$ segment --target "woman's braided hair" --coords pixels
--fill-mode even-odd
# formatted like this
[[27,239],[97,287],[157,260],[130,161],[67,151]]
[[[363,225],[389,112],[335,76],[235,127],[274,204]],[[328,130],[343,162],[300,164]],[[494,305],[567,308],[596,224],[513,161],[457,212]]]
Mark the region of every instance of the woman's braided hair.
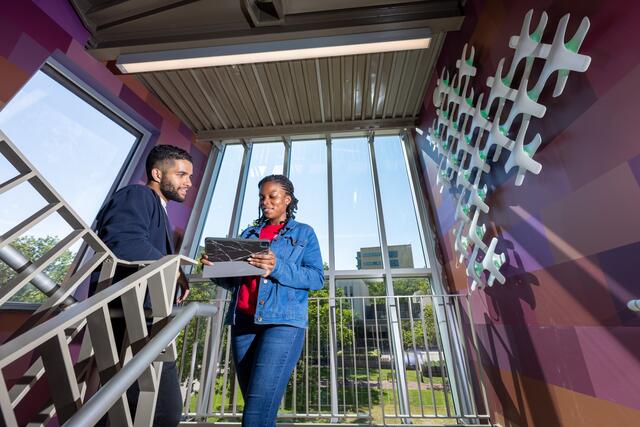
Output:
[[[258,184],[259,190],[262,186],[262,185],[268,182],[275,182],[281,186],[287,195],[291,196],[291,201],[286,210],[286,220],[294,219],[296,210],[297,210],[298,200],[294,195],[294,187],[291,181],[286,176],[273,174],[275,175],[269,175],[261,179]],[[267,218],[263,214],[259,206],[259,218],[254,222],[257,225],[267,222]]]

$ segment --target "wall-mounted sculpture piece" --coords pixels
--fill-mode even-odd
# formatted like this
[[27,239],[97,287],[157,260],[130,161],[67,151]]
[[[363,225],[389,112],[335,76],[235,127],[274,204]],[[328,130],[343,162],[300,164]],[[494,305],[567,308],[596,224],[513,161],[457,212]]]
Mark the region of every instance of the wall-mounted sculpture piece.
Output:
[[[591,58],[578,52],[589,28],[589,20],[585,16],[574,35],[566,42],[566,31],[570,15],[566,14],[560,20],[551,44],[541,43],[549,18],[544,11],[534,32],[529,33],[534,10],[529,10],[525,17],[520,34],[509,39],[509,47],[515,51],[505,75],[505,58],[501,59],[493,76],[487,79],[488,94],[477,90],[477,97],[471,82],[477,71],[474,65],[475,48],[465,45],[460,59],[456,61],[456,73],[452,75],[445,69],[438,80],[432,96],[437,116],[429,130],[429,138],[432,148],[437,151],[439,165],[436,184],[440,189],[451,188],[457,199],[454,233],[454,249],[471,280],[471,289],[493,286],[494,280],[504,284],[506,278],[499,272],[506,260],[506,255],[495,253],[499,238],[495,237],[485,244],[486,226],[481,223],[480,215],[489,213],[490,206],[486,203],[488,188],[482,181],[483,175],[491,173],[491,163],[497,162],[505,149],[509,152],[504,168],[507,173],[515,169],[515,186],[521,186],[527,173],[539,174],[543,166],[533,158],[543,142],[541,134],[527,135],[531,118],[542,118],[548,109],[538,101],[548,81],[556,73],[553,97],[561,96],[570,72],[585,72],[589,66]],[[544,61],[538,76],[532,75],[535,61]],[[488,160],[491,148],[494,156]]]

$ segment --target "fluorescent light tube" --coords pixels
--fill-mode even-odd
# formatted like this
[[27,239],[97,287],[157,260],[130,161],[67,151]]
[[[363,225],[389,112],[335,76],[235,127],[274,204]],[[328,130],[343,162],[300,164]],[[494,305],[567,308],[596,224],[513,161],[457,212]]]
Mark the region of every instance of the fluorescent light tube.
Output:
[[386,31],[322,37],[230,45],[157,52],[151,52],[120,55],[115,65],[124,73],[137,73],[251,63],[269,62],[337,56],[420,49],[429,48],[432,33],[426,28]]

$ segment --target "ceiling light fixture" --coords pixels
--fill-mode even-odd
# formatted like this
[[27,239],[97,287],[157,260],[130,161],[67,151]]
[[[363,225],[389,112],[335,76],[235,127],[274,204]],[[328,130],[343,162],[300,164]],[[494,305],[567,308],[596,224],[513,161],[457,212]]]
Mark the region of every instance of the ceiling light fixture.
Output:
[[240,44],[155,52],[123,54],[119,56],[116,65],[122,73],[137,73],[228,65],[279,61],[362,54],[429,48],[432,32],[427,28],[415,28],[413,29],[397,30],[297,39]]

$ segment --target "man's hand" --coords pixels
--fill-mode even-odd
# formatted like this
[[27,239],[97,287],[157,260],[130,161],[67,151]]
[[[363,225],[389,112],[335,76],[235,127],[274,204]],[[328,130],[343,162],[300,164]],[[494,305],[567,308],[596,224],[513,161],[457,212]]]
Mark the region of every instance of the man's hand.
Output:
[[214,265],[213,264],[213,262],[209,261],[207,255],[203,253],[201,258],[200,261],[203,265],[210,266]]
[[176,304],[180,304],[184,302],[188,298],[190,290],[189,289],[189,283],[182,269],[180,269],[178,278],[177,283],[180,287],[182,293],[176,299]]
[[274,253],[270,249],[266,252],[262,252],[253,254],[249,257],[247,261],[252,265],[265,270],[265,274],[261,276],[267,278],[271,273],[275,267],[276,263],[276,258]]

